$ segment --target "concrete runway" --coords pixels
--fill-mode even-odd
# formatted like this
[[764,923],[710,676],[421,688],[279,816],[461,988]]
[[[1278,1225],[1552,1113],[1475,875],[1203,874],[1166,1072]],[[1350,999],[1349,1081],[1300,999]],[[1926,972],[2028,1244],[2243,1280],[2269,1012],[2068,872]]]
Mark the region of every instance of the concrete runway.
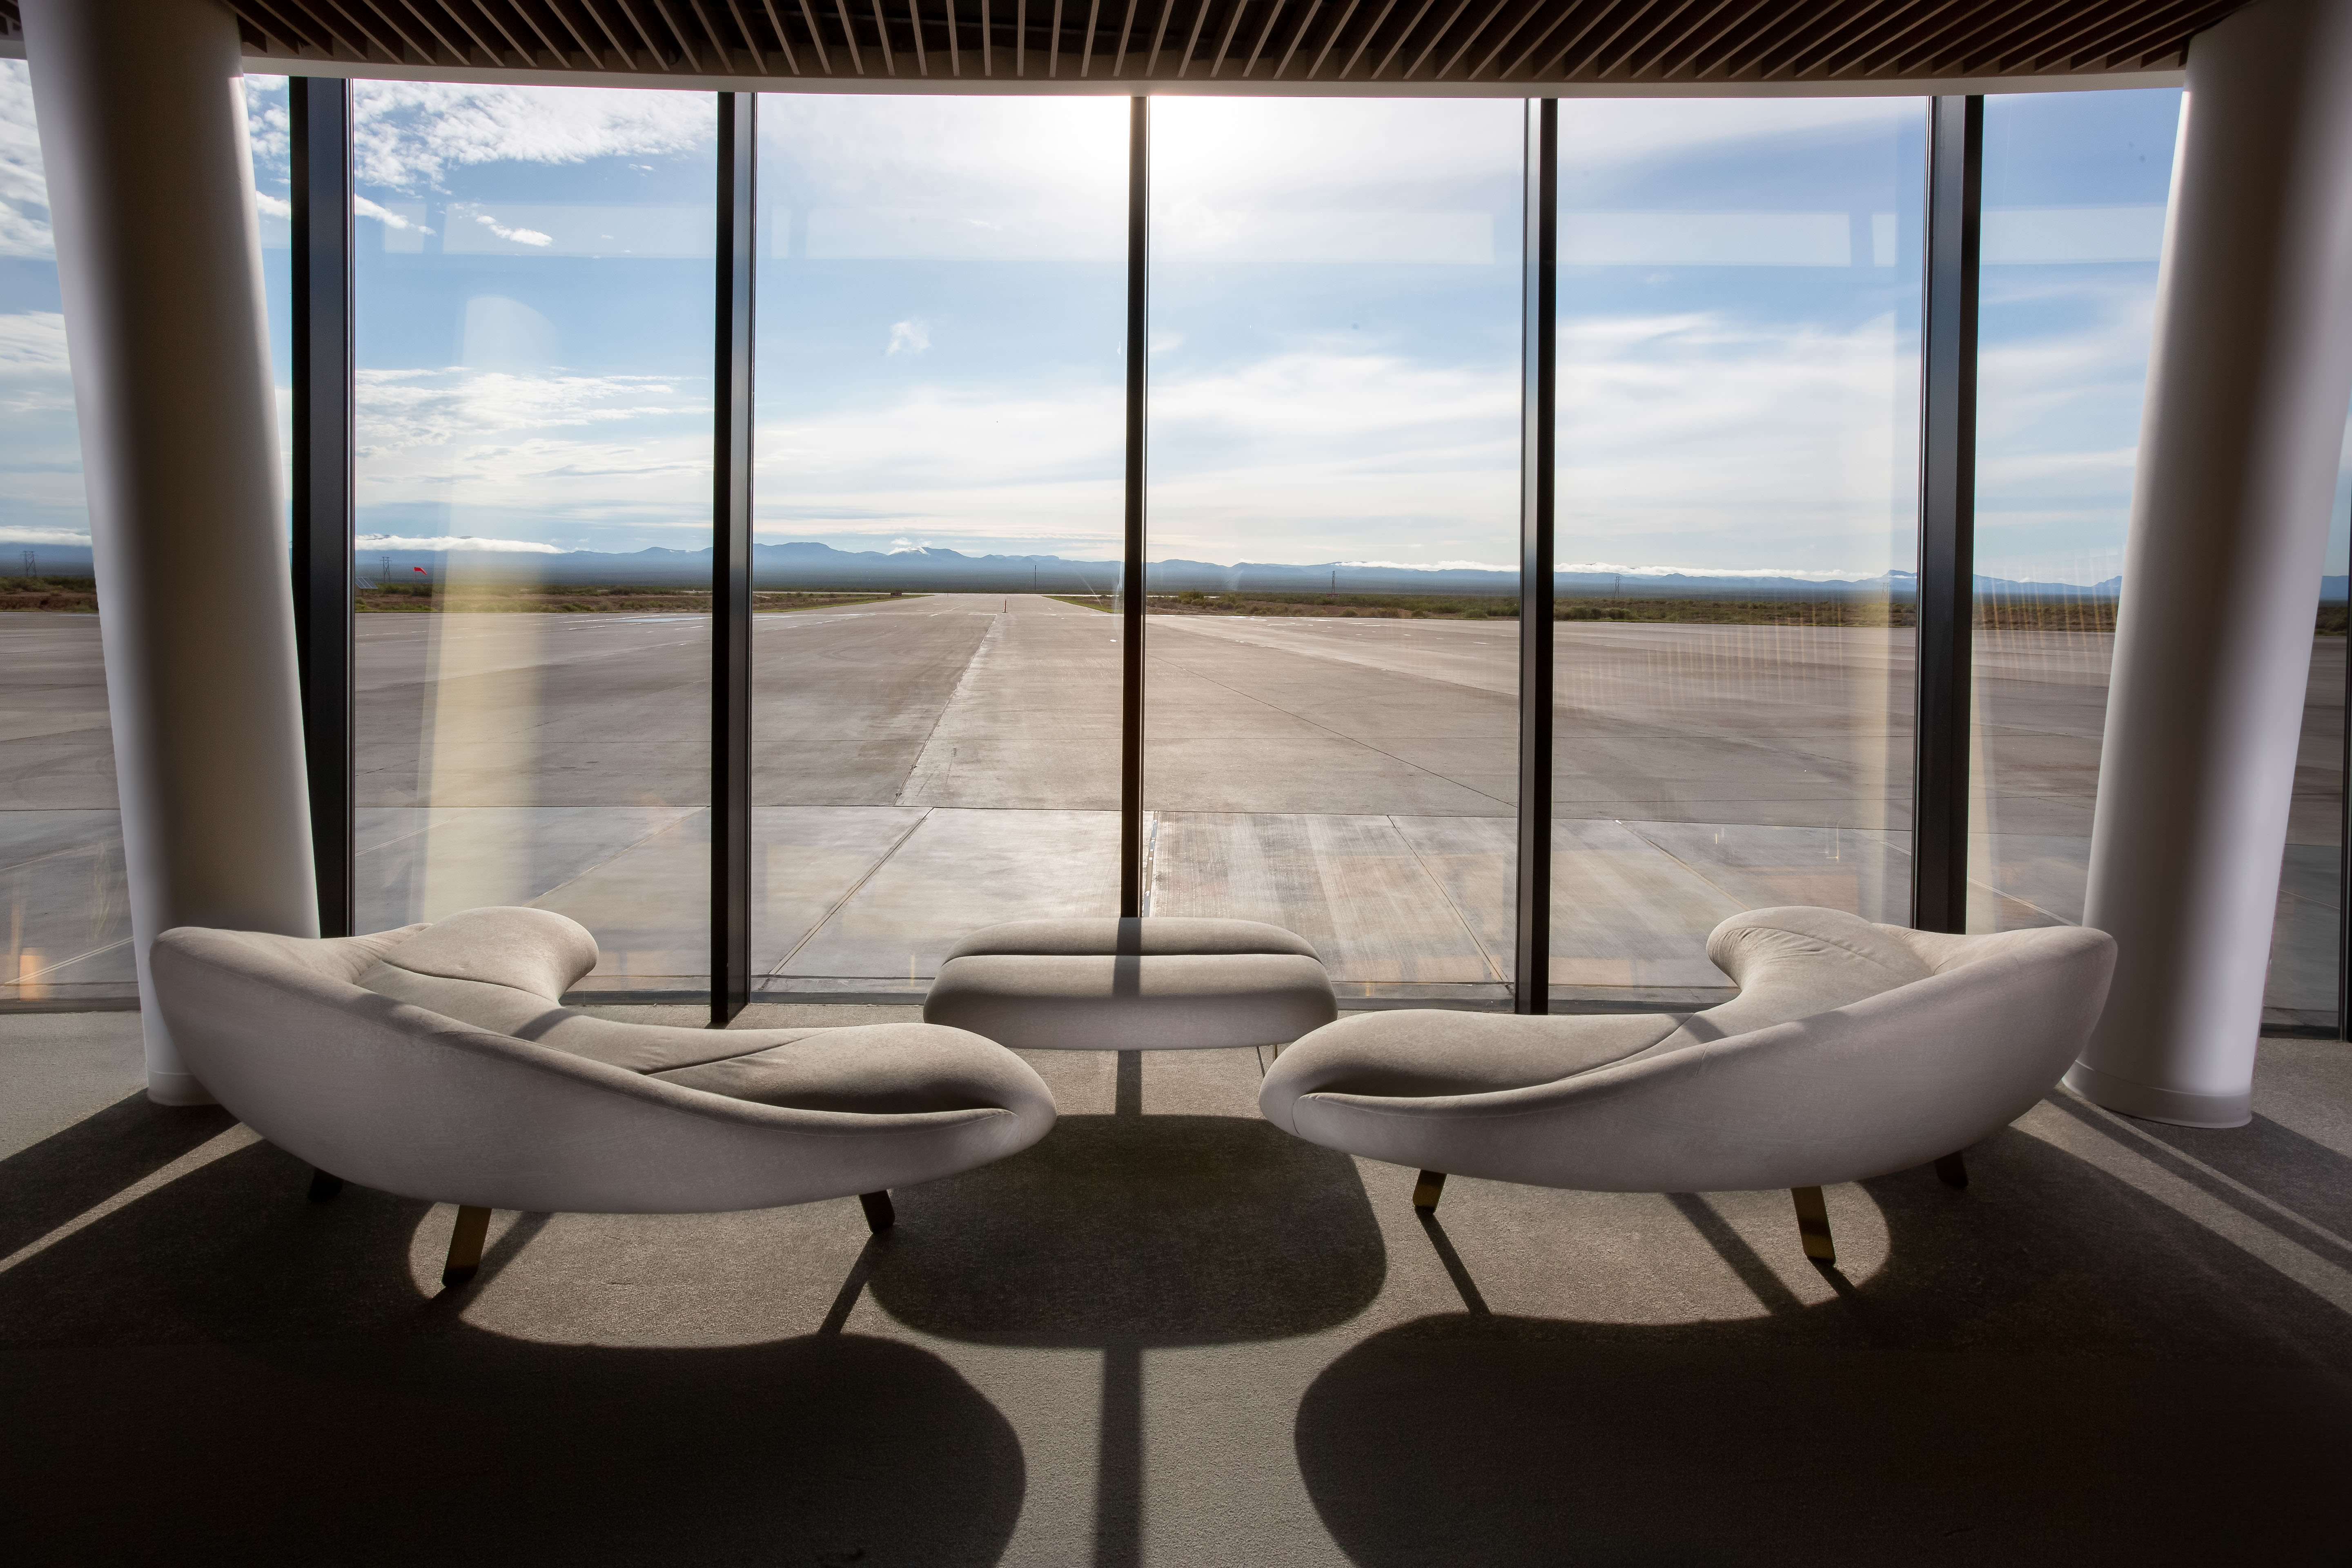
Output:
[[[756,635],[757,961],[776,991],[853,996],[918,989],[961,931],[1015,916],[1111,912],[1115,895],[1119,631],[1113,616],[1037,595],[942,595],[759,617]],[[1495,1003],[1509,977],[1517,625],[1358,618],[1153,616],[1146,734],[1152,910],[1268,918],[1316,940],[1344,986],[1361,995]],[[1705,995],[1725,984],[1702,955],[1705,931],[1739,907],[1812,901],[1899,921],[1907,900],[1910,640],[1907,631],[1563,622],[1559,645],[1554,986],[1573,996]],[[358,622],[362,923],[378,928],[485,902],[539,902],[583,919],[606,947],[594,984],[617,991],[675,989],[702,968],[709,640],[699,616],[386,614]],[[12,995],[120,990],[130,974],[94,617],[0,616],[0,871],[9,889]],[[2089,633],[1979,634],[1978,924],[1990,928],[2079,919],[2110,638]],[[2332,1010],[2343,639],[2317,641],[2272,1001],[2300,1012]]]

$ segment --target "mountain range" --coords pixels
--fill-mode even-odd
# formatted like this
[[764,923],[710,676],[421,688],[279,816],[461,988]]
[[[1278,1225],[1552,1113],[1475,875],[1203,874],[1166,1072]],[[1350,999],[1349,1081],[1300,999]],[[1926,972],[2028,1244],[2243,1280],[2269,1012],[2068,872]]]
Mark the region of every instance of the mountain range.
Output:
[[[759,589],[844,589],[1097,594],[1115,590],[1121,563],[1045,555],[973,555],[939,547],[884,552],[845,552],[819,542],[755,543],[754,583]],[[696,586],[709,583],[711,552],[654,547],[633,552],[379,550],[361,545],[355,562],[362,584],[446,577],[454,566],[460,579],[504,584]],[[1151,592],[1263,592],[1507,595],[1517,593],[1517,573],[1471,568],[1428,569],[1377,564],[1217,563],[1170,558],[1147,563]],[[1853,595],[1909,598],[1916,590],[1916,574],[1898,570],[1853,580],[1641,571],[1623,574],[1565,571],[1555,574],[1556,592],[1577,596],[1820,597]],[[1978,593],[2042,597],[2115,597],[2121,578],[2087,585],[1978,577]],[[37,572],[58,575],[88,574],[91,554],[88,546],[41,546],[35,551]],[[2339,603],[2347,597],[2347,576],[2324,577],[2322,599]]]

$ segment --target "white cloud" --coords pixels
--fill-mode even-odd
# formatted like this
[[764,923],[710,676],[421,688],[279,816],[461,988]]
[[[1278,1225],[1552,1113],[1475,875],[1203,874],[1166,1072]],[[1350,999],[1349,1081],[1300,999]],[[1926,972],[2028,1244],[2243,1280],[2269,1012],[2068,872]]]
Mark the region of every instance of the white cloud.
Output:
[[501,239],[543,248],[551,244],[551,237],[542,232],[526,228],[510,227],[500,225],[492,215],[477,215],[475,221]]
[[530,535],[611,524],[708,531],[710,447],[708,389],[697,378],[529,374],[455,367],[436,370],[362,371],[359,380],[359,498],[363,515],[378,533],[406,539],[481,540],[480,545],[388,545],[384,548],[519,548]]
[[897,321],[891,325],[888,345],[885,352],[887,356],[896,356],[904,353],[910,356],[919,355],[930,347],[929,323],[919,319]]
[[355,81],[354,153],[357,178],[365,184],[407,191],[436,188],[449,168],[506,161],[558,165],[604,157],[676,154],[707,142],[715,137],[715,110],[706,94],[444,83]]
[[521,431],[619,423],[662,416],[708,413],[707,388],[688,385],[682,378],[636,376],[530,375],[449,367],[442,370],[360,371],[357,390],[360,454],[365,459],[396,451],[468,439],[481,440]]
[[374,220],[395,231],[434,232],[431,228],[401,213],[386,207],[362,195],[353,196],[353,216]]
[[[87,531],[54,528],[0,525],[0,544],[21,546],[52,545],[88,548],[91,542]],[[6,563],[13,569],[14,563]]]
[[47,258],[54,251],[45,180],[26,66],[22,60],[0,60],[0,257]]
[[541,553],[564,553],[561,546],[538,542],[464,536],[409,536],[387,534],[358,534],[354,540],[355,551],[511,552]]

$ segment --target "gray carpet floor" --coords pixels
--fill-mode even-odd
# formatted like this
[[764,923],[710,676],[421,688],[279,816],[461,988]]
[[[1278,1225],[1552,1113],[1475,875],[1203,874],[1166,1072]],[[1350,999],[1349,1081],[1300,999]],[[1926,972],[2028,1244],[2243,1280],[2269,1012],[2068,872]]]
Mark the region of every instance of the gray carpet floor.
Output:
[[[133,1014],[0,1016],[0,1559],[28,1563],[1067,1564],[2074,1563],[2352,1562],[2344,1476],[2352,1439],[2352,1046],[2266,1043],[2252,1127],[2196,1133],[2117,1119],[2060,1092],[1971,1152],[1965,1192],[1916,1170],[1829,1193],[1840,1265],[1804,1262],[1786,1194],[1584,1194],[1454,1180],[1431,1222],[1410,1208],[1412,1173],[1313,1149],[1255,1118],[1255,1052],[1039,1055],[1065,1116],[1044,1143],[994,1167],[898,1194],[898,1229],[869,1239],[856,1203],[682,1218],[497,1214],[480,1279],[446,1295],[436,1279],[452,1210],[352,1188],[331,1205],[306,1202],[307,1169],[213,1110],[147,1104]],[[762,1009],[746,1023],[875,1021],[908,1009]]]

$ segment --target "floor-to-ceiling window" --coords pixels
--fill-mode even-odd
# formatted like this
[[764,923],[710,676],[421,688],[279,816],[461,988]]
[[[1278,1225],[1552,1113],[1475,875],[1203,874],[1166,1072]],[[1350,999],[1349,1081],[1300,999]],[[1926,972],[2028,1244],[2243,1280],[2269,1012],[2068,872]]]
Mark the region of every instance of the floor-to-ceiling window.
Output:
[[[0,949],[0,1001],[120,1004],[136,996],[107,697],[72,386],[42,161],[26,65],[0,59],[0,904],[5,904],[5,946]],[[281,390],[289,383],[286,79],[250,76],[243,82],[256,188],[273,371]]]
[[2081,921],[2123,555],[2153,321],[2157,271],[2180,99],[2174,90],[1990,96],[1986,107],[1979,416],[1969,927],[1979,931]]
[[1560,116],[1559,424],[1552,988],[1561,1005],[1715,1000],[1728,984],[1704,955],[1711,927],[1740,908],[1825,905],[1897,923],[1907,922],[1925,105],[1917,99],[1563,102]]
[[1512,101],[1306,100],[1172,98],[1152,103],[1145,867],[1146,913],[1260,918],[1309,937],[1346,996],[1498,1003],[1511,972],[1516,743],[1521,172],[1525,106]]
[[6,924],[0,999],[53,1000],[126,989],[132,975],[112,763],[72,390],[43,173],[26,66],[0,59],[0,891]]
[[760,100],[754,677],[753,968],[768,998],[919,994],[951,943],[971,928],[1008,919],[1117,912],[1120,647],[1109,596],[1119,587],[1128,111],[1124,100],[764,95]]
[[710,490],[716,108],[709,94],[360,81],[355,86],[357,472],[356,779],[359,927],[370,931],[483,904],[539,904],[577,918],[598,935],[602,960],[587,985],[604,993],[692,992],[708,976]]

